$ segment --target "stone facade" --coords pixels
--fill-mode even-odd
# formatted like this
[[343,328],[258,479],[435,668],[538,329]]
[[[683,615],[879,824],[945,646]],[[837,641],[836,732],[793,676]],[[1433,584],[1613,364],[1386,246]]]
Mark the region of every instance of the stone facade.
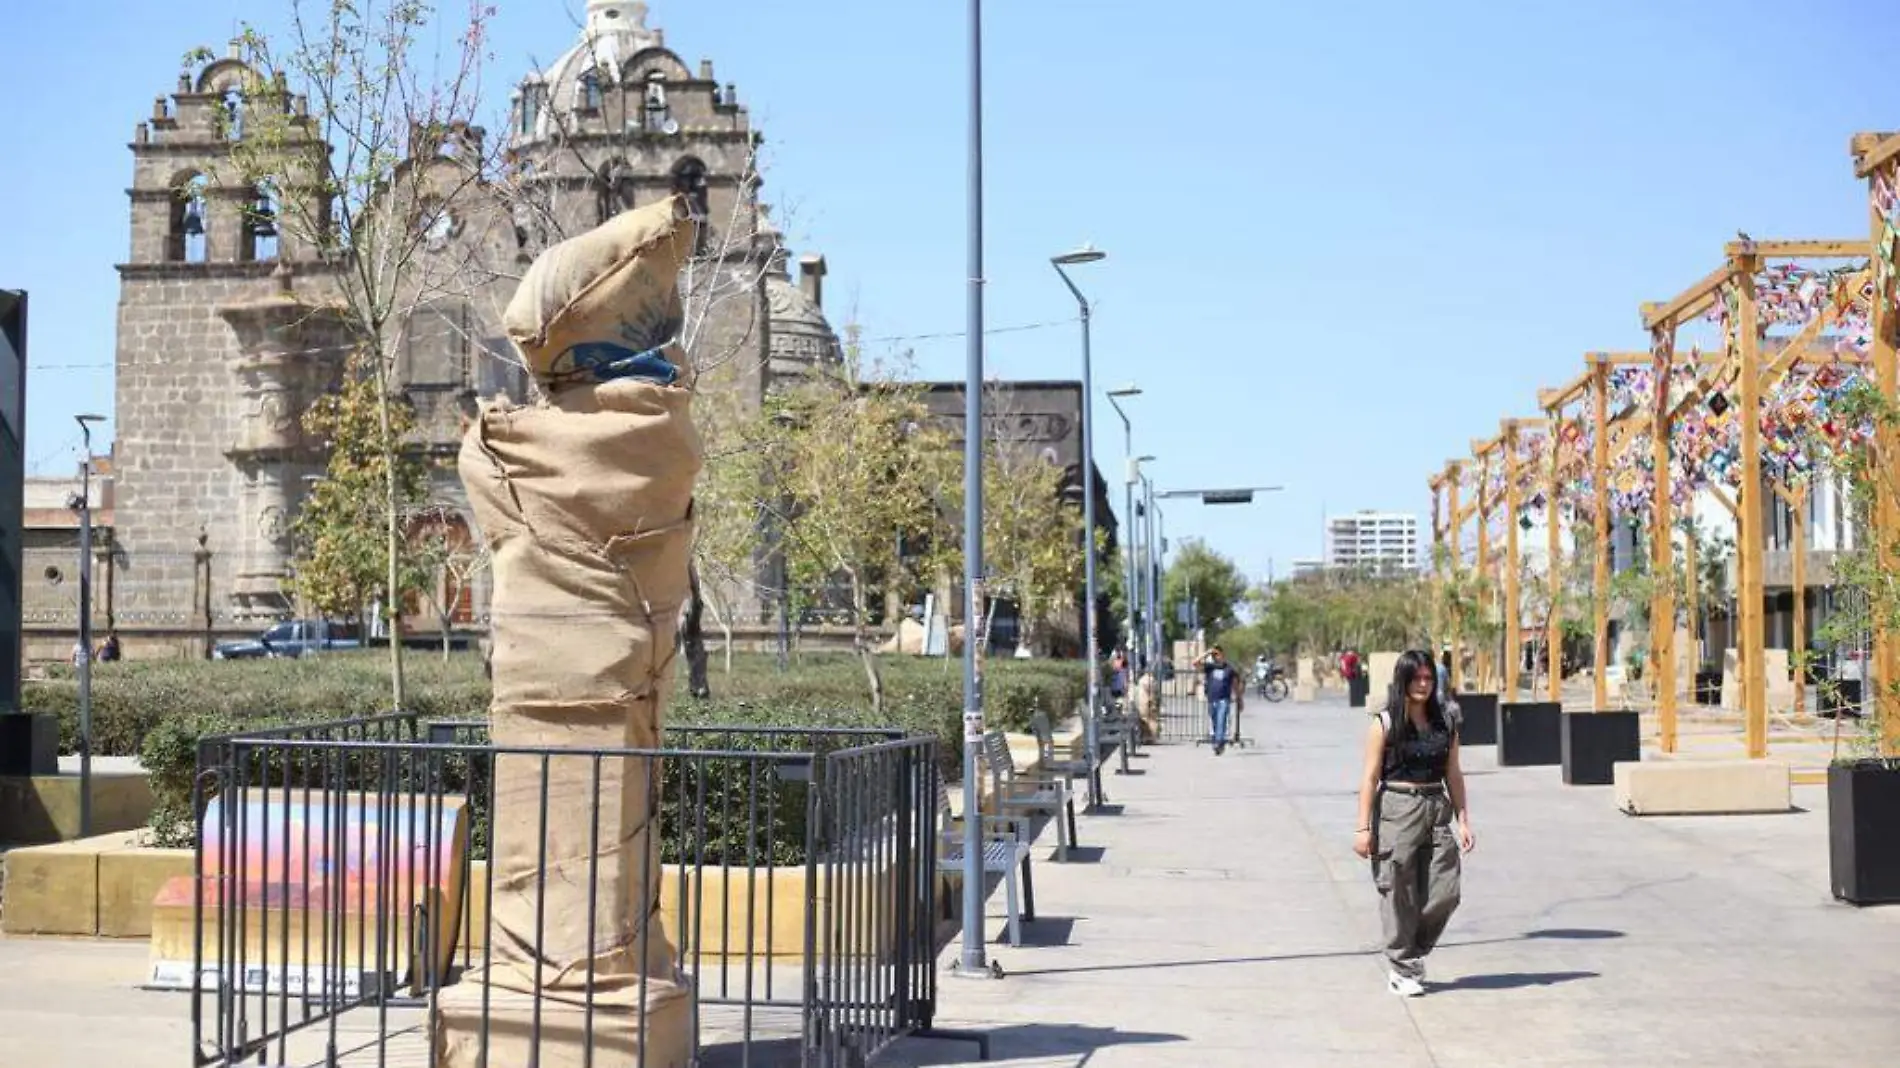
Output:
[[[281,223],[288,217],[275,195],[234,181],[232,146],[258,118],[246,109],[274,106],[273,128],[292,130],[290,148],[322,152],[302,99],[284,90],[240,93],[264,84],[235,54],[185,74],[133,133],[129,256],[119,268],[115,566],[150,599],[153,618],[220,626],[259,624],[295,611],[285,590],[293,555],[287,531],[311,479],[324,469],[322,444],[306,440],[298,416],[338,379],[350,338],[339,317],[319,312],[338,303],[337,266],[318,259],[292,226],[259,226],[263,206]],[[434,157],[404,163],[424,176],[401,183],[409,198],[377,207],[416,216],[427,237],[405,279],[393,330],[395,370],[418,414],[417,448],[440,461],[431,476],[435,503],[455,514],[467,513],[451,460],[466,418],[483,397],[526,398],[528,385],[498,324],[518,272],[542,249],[630,207],[678,192],[699,223],[699,254],[682,276],[693,383],[756,408],[774,379],[838,358],[837,341],[817,304],[823,258],[806,257],[804,287],[792,283],[783,246],[758,200],[757,135],[732,86],[718,84],[707,61],[692,71],[647,24],[644,3],[590,0],[580,41],[546,71],[528,74],[514,94],[504,173],[493,182],[461,180],[456,169],[482,156],[485,131],[459,126],[429,141]]]

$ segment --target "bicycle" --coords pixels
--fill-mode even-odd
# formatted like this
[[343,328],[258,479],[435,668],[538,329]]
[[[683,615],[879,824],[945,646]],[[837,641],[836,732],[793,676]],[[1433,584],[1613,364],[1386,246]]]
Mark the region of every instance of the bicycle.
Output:
[[1276,667],[1270,669],[1267,675],[1256,679],[1256,693],[1265,700],[1276,703],[1287,699],[1290,695],[1290,687],[1282,669]]

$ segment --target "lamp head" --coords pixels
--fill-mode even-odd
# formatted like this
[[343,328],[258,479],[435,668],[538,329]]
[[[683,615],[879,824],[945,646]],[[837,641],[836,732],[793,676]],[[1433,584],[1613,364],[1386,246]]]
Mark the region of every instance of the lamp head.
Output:
[[1119,398],[1139,396],[1142,392],[1141,388],[1131,383],[1121,387],[1108,391],[1107,396],[1114,398]]
[[1106,253],[1087,244],[1073,251],[1052,257],[1052,263],[1061,266],[1076,265],[1097,262],[1106,258]]

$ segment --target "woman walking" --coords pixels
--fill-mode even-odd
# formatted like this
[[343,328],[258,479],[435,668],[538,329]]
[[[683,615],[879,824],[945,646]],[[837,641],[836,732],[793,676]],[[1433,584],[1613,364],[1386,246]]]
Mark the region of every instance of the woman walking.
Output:
[[1459,713],[1456,705],[1440,698],[1436,666],[1429,651],[1413,650],[1400,655],[1384,704],[1367,728],[1354,851],[1370,859],[1380,899],[1390,992],[1410,998],[1424,993],[1424,958],[1435,946],[1460,901],[1460,854],[1476,847],[1459,760]]

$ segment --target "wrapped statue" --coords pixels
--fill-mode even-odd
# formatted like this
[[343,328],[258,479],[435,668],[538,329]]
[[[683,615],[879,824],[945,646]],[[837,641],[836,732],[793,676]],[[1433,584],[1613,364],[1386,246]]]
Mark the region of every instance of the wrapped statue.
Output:
[[588,750],[659,747],[672,678],[676,623],[688,595],[693,487],[703,459],[686,389],[677,384],[683,363],[678,272],[693,242],[683,203],[676,198],[624,214],[548,250],[531,266],[504,315],[504,326],[544,393],[540,404],[485,406],[465,437],[458,463],[474,516],[493,556],[490,735],[496,748],[577,749],[575,755],[504,754],[495,758],[491,856],[493,890],[486,963],[439,997],[437,1039],[440,1062],[457,1068],[607,1064],[684,1068],[693,1061],[692,995],[659,918],[659,760],[592,757]]

